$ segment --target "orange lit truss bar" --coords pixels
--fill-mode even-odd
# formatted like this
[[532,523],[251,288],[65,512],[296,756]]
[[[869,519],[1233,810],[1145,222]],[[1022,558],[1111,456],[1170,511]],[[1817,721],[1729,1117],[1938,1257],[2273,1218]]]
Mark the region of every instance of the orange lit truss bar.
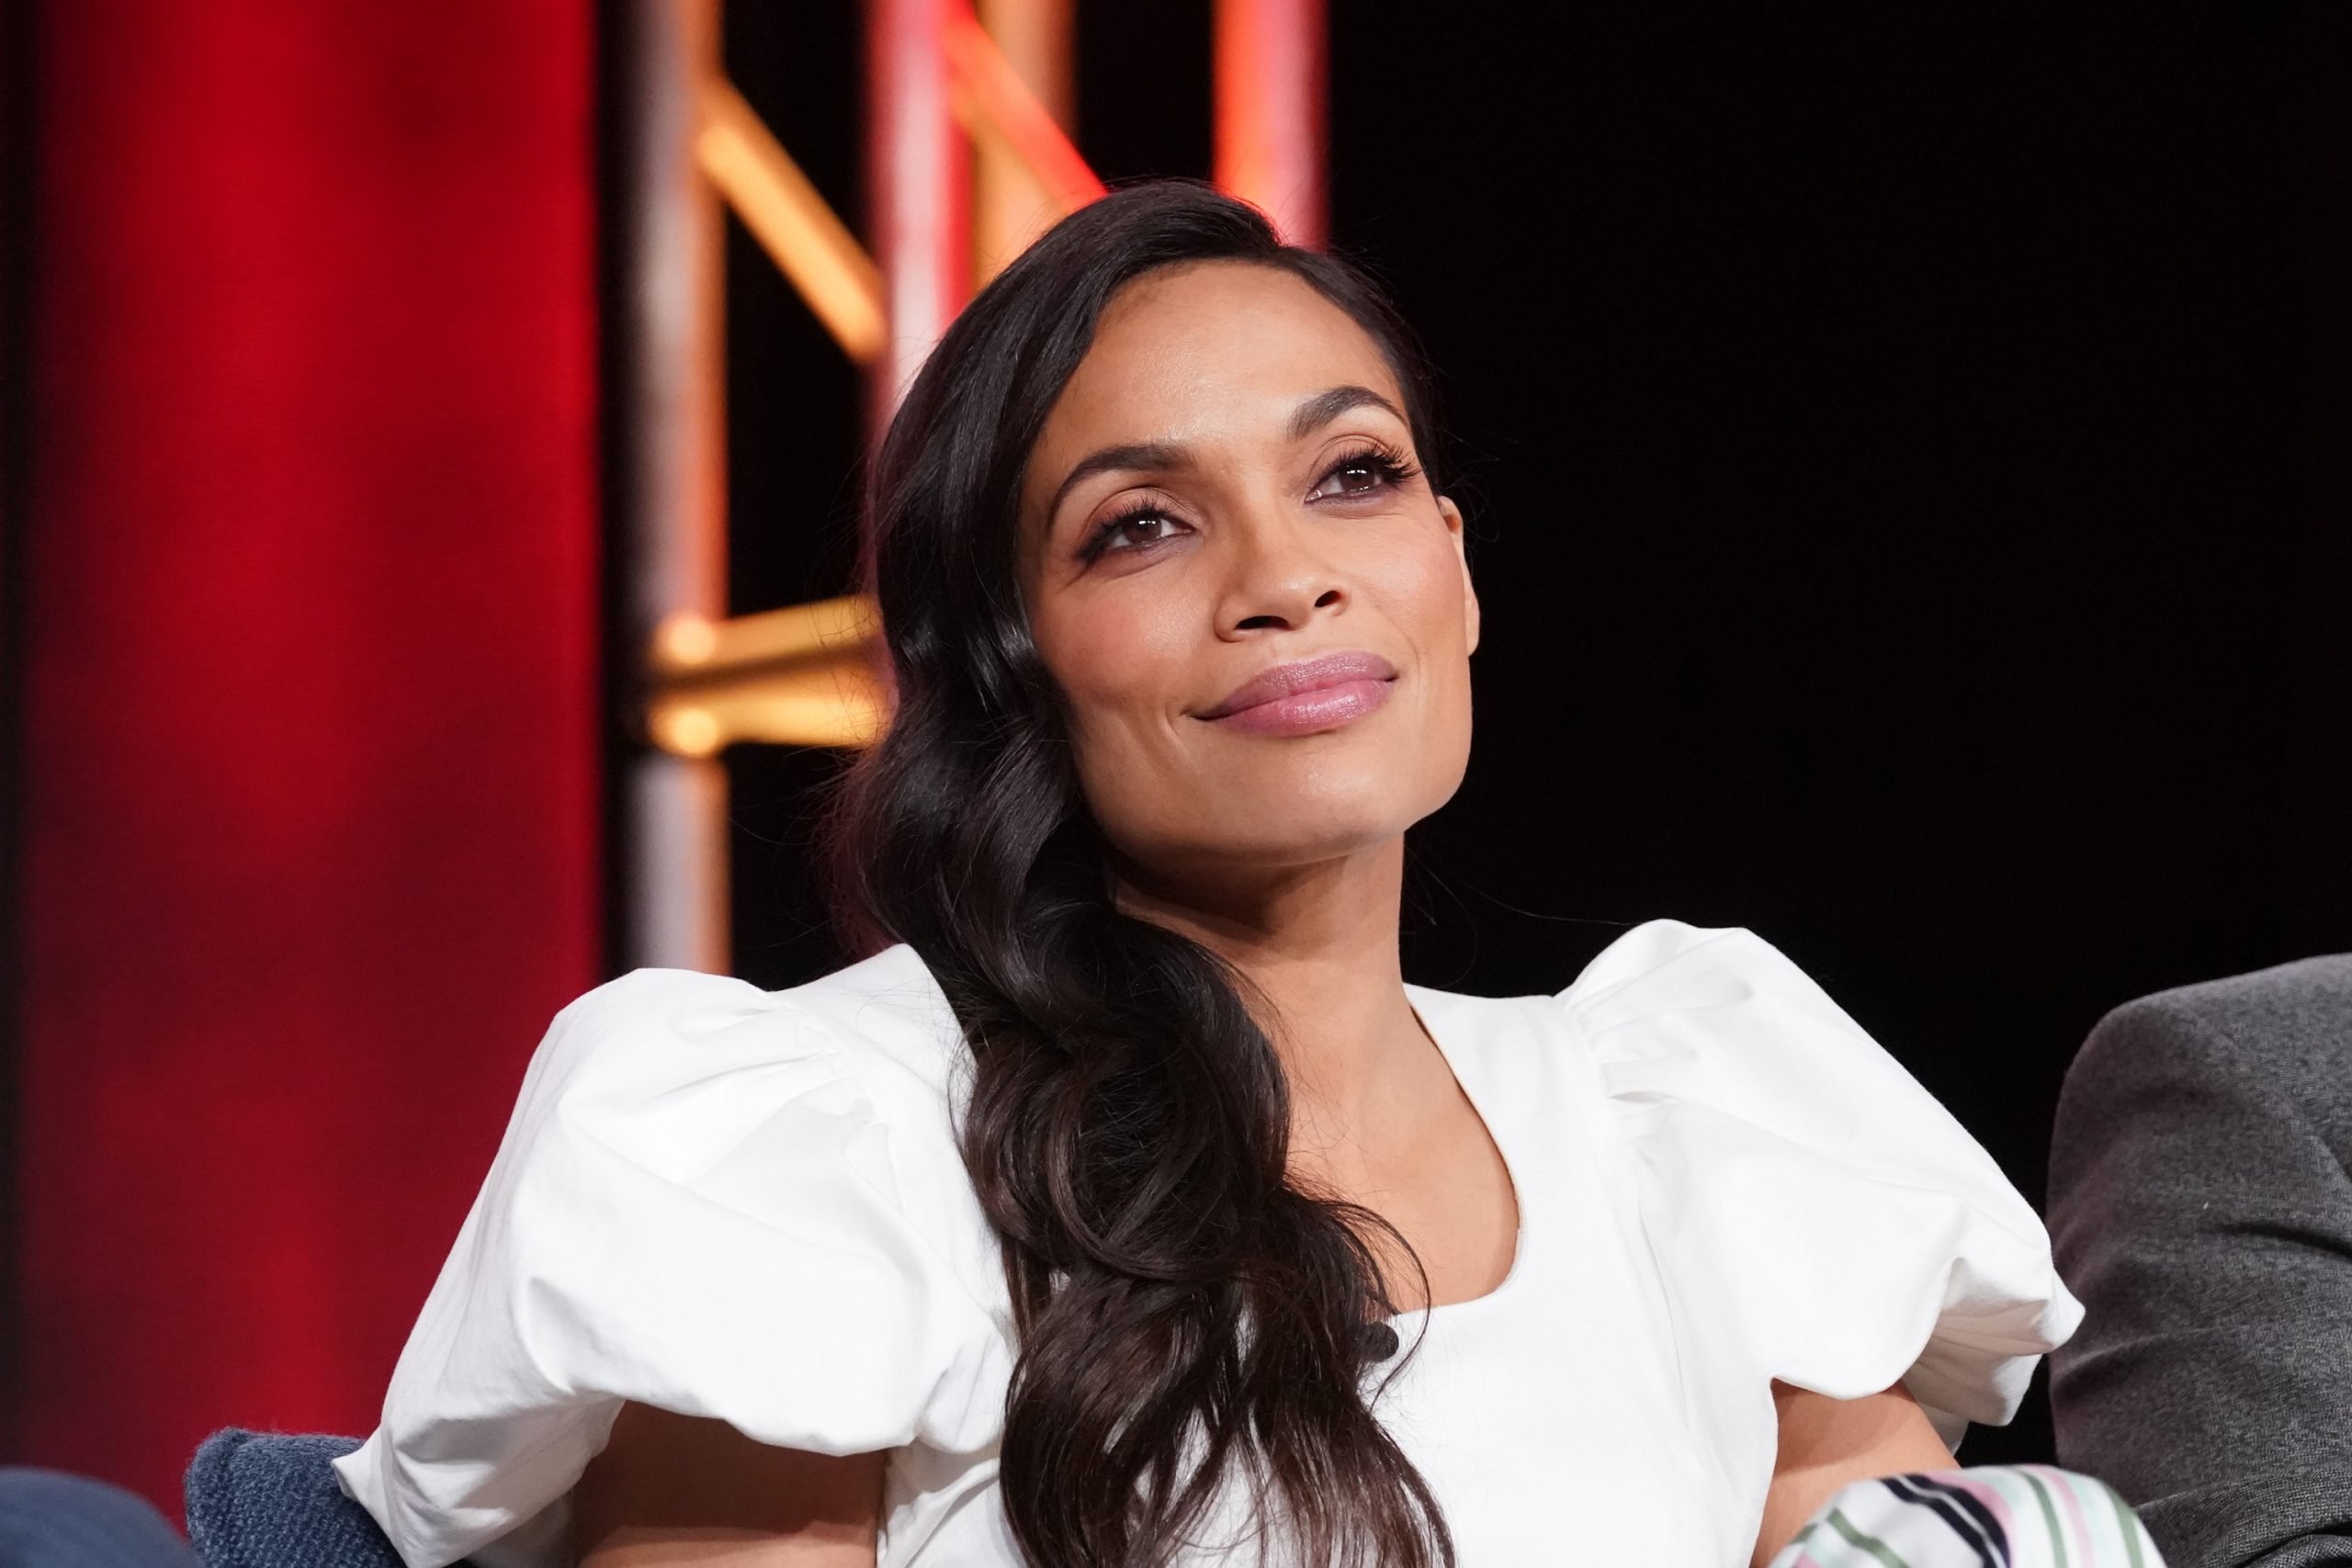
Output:
[[[726,787],[716,756],[731,743],[856,746],[880,733],[887,702],[871,663],[876,622],[863,600],[836,599],[729,619],[725,614],[723,211],[734,211],[846,355],[866,369],[877,428],[968,294],[1057,220],[1104,191],[1073,143],[1072,0],[867,0],[868,145],[874,252],[864,248],[722,72],[717,0],[632,0],[616,42],[626,69],[624,281],[616,321],[625,367],[620,542],[629,623],[645,640],[643,729],[653,744],[628,762],[621,786],[625,957],[635,963],[727,970]],[[1323,0],[1216,0],[1215,43],[1216,181],[1267,211],[1289,239],[1316,245],[1325,237]]]

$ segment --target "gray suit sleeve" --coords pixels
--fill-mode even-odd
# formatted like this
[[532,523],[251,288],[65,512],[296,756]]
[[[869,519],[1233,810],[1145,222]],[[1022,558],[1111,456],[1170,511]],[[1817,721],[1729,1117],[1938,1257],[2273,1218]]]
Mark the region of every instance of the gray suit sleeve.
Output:
[[[2290,1568],[2352,1563],[2352,1184],[2318,1116],[2342,1093],[2343,1061],[2290,1048],[2265,1058],[2233,1035],[2230,1010],[2199,1008],[2194,991],[2159,996],[2118,1010],[2095,1032],[2067,1078],[2052,1144],[2052,1227],[2061,1272],[2089,1309],[2082,1333],[2053,1358],[2052,1398],[2061,1462],[2106,1480],[2135,1505],[2174,1568]],[[2333,1092],[2306,1093],[2306,1077]]]

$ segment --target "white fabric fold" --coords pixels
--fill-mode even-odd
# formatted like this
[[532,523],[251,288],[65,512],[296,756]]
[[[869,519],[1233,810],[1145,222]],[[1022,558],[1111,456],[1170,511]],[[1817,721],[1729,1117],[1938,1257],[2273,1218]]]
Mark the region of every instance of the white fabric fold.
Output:
[[[1795,966],[1756,936],[1657,921],[1627,932],[1557,998],[1410,995],[1520,1184],[1521,1258],[1497,1292],[1428,1313],[1415,1350],[1376,1407],[1449,1512],[1468,1568],[1578,1559],[1716,1568],[1752,1547],[1776,1447],[1772,1381],[1849,1398],[1905,1382],[1946,1433],[2013,1412],[2037,1356],[2065,1337],[2080,1313],[2055,1277],[2040,1222],[1969,1135]],[[677,971],[641,972],[592,992],[557,1018],[534,1060],[503,1145],[400,1360],[377,1433],[337,1468],[412,1567],[552,1568],[565,1561],[566,1498],[628,1400],[724,1421],[758,1441],[825,1454],[888,1450],[881,1568],[1016,1568],[994,1476],[1013,1351],[1001,1261],[955,1145],[955,1115],[969,1065],[948,1005],[917,956],[900,947],[788,993]]]
[[[848,1047],[821,1019],[741,982],[674,971],[642,971],[594,991],[559,1015],[534,1061],[503,1147],[401,1359],[379,1432],[339,1466],[348,1490],[375,1512],[412,1565],[468,1557],[560,1502],[598,1450],[624,1400],[724,1421],[761,1442],[821,1453],[865,1453],[918,1444],[950,1453],[987,1453],[997,1437],[1010,1361],[1001,1336],[946,1257],[901,1211],[889,1129],[878,1117],[865,1076],[892,1070],[873,1050]],[[509,1544],[505,1556],[537,1558],[549,1524]]]
[[1973,1138],[1800,969],[1753,933],[1652,921],[1613,944],[1559,999],[1586,1037],[1635,1169],[1642,1215],[1695,1378],[1734,1385],[1758,1374],[1843,1399],[1905,1383],[1951,1443],[1969,1422],[2006,1423],[2024,1396],[2036,1358],[2071,1335],[2082,1311],[2056,1277],[2041,1222]]

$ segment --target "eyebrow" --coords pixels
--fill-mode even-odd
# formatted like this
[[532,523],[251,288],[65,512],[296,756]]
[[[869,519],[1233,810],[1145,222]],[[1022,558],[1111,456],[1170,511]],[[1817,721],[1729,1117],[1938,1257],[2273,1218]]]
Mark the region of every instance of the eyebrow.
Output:
[[1122,470],[1173,470],[1190,466],[1190,450],[1180,445],[1161,441],[1112,446],[1096,450],[1076,465],[1057,488],[1045,514],[1049,519],[1057,514],[1068,493],[1084,480],[1101,473]]
[[[1057,487],[1046,510],[1047,518],[1057,515],[1070,491],[1088,479],[1105,472],[1130,470],[1170,471],[1188,468],[1193,459],[1189,449],[1178,443],[1146,442],[1112,446],[1098,449],[1074,466]],[[1404,423],[1410,423],[1391,400],[1372,389],[1351,384],[1334,387],[1303,400],[1290,418],[1287,433],[1291,441],[1302,440],[1348,412],[1360,408],[1379,408]]]
[[1360,408],[1374,407],[1383,410],[1402,423],[1410,423],[1391,400],[1371,389],[1352,384],[1335,387],[1304,400],[1291,418],[1288,434],[1293,441],[1303,439],[1346,413]]

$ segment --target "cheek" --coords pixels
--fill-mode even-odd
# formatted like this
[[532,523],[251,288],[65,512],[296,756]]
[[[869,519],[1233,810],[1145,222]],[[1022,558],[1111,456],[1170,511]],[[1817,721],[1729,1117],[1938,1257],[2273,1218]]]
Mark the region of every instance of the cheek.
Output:
[[1161,595],[1114,590],[1065,594],[1035,614],[1033,626],[1040,654],[1063,695],[1082,775],[1118,756],[1154,750],[1167,728],[1169,715],[1183,705],[1188,694],[1182,683],[1193,648],[1190,632],[1195,621]]
[[1399,540],[1370,570],[1366,586],[1380,599],[1385,617],[1413,649],[1422,675],[1412,773],[1424,784],[1450,796],[1466,766],[1471,727],[1470,632],[1461,562],[1450,535],[1441,529],[1417,531],[1411,538]]
[[1467,625],[1460,560],[1450,536],[1442,528],[1415,527],[1409,536],[1374,554],[1364,564],[1364,581],[1381,604],[1385,615],[1425,659],[1467,658]]

